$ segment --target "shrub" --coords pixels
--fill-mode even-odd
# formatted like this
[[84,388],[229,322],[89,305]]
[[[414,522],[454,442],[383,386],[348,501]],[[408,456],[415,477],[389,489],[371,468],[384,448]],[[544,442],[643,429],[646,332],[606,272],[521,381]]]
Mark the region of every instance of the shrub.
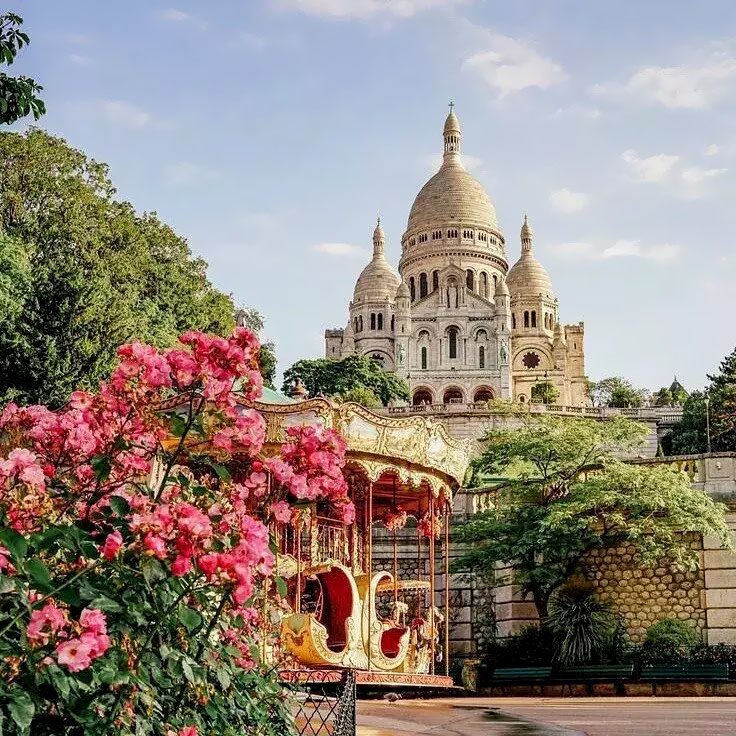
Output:
[[701,642],[700,636],[690,623],[672,618],[665,618],[650,626],[646,633],[645,639],[640,648],[638,656],[642,664],[665,663],[684,661],[689,657],[692,649]]
[[552,634],[555,645],[555,660],[564,665],[588,664],[600,656],[606,644],[611,639],[616,629],[617,619],[610,606],[596,599],[593,584],[583,578],[573,578],[555,592],[551,598],[546,625]]
[[552,664],[554,651],[554,643],[550,632],[544,627],[529,625],[524,628],[518,633],[503,639],[495,639],[487,643],[483,653],[479,670],[479,679],[482,685],[485,676],[497,667],[545,666]]

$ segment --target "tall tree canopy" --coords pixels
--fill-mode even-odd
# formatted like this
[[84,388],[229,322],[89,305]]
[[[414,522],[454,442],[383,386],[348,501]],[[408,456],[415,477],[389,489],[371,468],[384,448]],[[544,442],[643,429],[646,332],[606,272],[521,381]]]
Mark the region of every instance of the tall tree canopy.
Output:
[[386,405],[393,399],[405,401],[409,399],[409,390],[405,381],[394,374],[383,370],[380,362],[368,356],[353,355],[340,360],[321,359],[299,360],[284,372],[283,390],[288,394],[297,380],[301,380],[311,396],[319,395],[343,397],[359,388],[369,389],[379,399],[382,404]]
[[515,582],[532,596],[541,618],[545,618],[550,595],[578,569],[585,555],[593,549],[633,544],[643,564],[650,564],[665,557],[683,568],[697,565],[697,557],[682,531],[716,535],[726,544],[730,544],[722,506],[692,486],[687,476],[666,466],[647,466],[621,463],[615,456],[640,446],[648,431],[645,426],[620,417],[604,422],[548,416],[522,416],[523,427],[510,431],[492,431],[485,436],[485,450],[478,460],[476,470],[509,479],[498,488],[497,508],[478,515],[457,530],[459,538],[474,545],[457,563],[457,569],[491,573],[498,563],[515,566]]
[[686,400],[683,407],[683,417],[663,443],[665,452],[673,454],[690,454],[707,452],[708,447],[707,436],[706,397],[709,401],[711,450],[715,452],[723,452],[736,450],[736,348],[732,353],[725,357],[720,364],[718,373],[708,376],[709,383],[704,392],[693,392]]
[[646,397],[646,391],[634,387],[629,380],[618,376],[614,376],[589,384],[589,394],[594,405],[623,408],[638,407],[642,405]]
[[[0,71],[0,124],[10,124],[30,114],[37,120],[45,113],[45,106],[42,100],[36,95],[44,89],[31,78],[24,76],[12,77]],[[21,30],[23,19],[18,15],[11,13],[0,15],[0,65],[12,65],[23,46],[29,44],[30,40],[27,34]]]
[[160,346],[172,345],[181,333],[191,328],[225,335],[233,326],[234,306],[230,297],[216,290],[206,277],[206,262],[193,256],[186,242],[152,213],[138,215],[129,203],[116,200],[106,165],[92,160],[62,140],[37,129],[24,134],[0,133],[0,306],[0,402],[14,400],[61,405],[75,388],[89,387],[110,371],[117,346],[136,338]]

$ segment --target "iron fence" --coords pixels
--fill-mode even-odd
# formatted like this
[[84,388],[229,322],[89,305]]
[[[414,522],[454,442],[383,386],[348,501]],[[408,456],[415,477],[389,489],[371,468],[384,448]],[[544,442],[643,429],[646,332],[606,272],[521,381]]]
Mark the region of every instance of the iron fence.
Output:
[[286,678],[294,693],[294,704],[293,709],[296,731],[299,736],[356,736],[356,681],[355,672],[351,670],[300,670],[289,672]]

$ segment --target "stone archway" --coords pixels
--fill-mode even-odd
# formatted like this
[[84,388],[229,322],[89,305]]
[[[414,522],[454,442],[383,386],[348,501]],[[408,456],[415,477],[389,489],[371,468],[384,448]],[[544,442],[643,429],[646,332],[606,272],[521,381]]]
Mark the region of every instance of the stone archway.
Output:
[[462,390],[458,387],[448,387],[443,394],[443,404],[459,404],[464,402],[464,396]]
[[430,389],[424,387],[418,388],[414,391],[412,399],[412,404],[416,406],[428,404],[432,404],[434,399],[433,400],[433,395]]
[[493,390],[489,387],[485,386],[477,387],[474,393],[473,398],[474,403],[479,403],[486,402],[490,401],[494,399],[494,394]]

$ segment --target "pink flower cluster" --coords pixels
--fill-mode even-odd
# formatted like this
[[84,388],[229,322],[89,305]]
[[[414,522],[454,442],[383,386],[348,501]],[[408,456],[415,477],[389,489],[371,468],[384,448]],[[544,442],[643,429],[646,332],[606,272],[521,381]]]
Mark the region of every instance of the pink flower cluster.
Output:
[[290,427],[287,431],[288,440],[282,451],[281,457],[271,458],[265,461],[266,468],[271,471],[275,480],[292,496],[299,500],[312,500],[322,499],[330,501],[345,524],[353,523],[355,516],[355,508],[347,496],[348,487],[342,471],[345,460],[346,445],[344,439],[335,431],[319,426],[306,426]]
[[387,510],[383,516],[382,520],[386,528],[391,531],[394,531],[405,527],[408,519],[408,513],[399,505]]
[[54,655],[59,665],[64,666],[71,672],[77,672],[88,668],[94,660],[104,655],[110,646],[110,640],[107,634],[107,622],[104,613],[97,609],[83,609],[77,623],[71,621],[66,610],[49,600],[42,608],[33,611],[26,629],[27,639],[35,646],[54,646]]
[[431,515],[427,511],[418,522],[417,527],[419,534],[427,538],[433,537],[439,540],[443,527],[442,519],[437,515]]
[[235,664],[240,667],[247,670],[252,669],[255,665],[250,645],[242,630],[231,628],[227,628],[221,632],[221,639],[227,644],[237,649],[241,654],[234,659]]

